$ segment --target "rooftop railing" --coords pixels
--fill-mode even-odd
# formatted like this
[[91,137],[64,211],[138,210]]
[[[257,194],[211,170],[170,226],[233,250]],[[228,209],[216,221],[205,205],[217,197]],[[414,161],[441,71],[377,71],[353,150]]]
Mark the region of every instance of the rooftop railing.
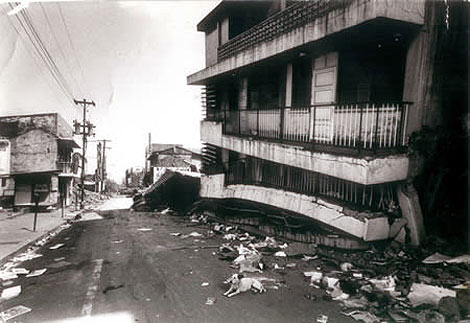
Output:
[[349,0],[338,1],[336,0],[313,0],[311,1],[301,1],[290,6],[231,39],[227,42],[218,47],[218,60],[221,60],[253,46],[258,43],[271,40],[281,34],[286,33],[311,21],[317,18],[325,15],[329,12],[342,7],[346,7],[353,1]]

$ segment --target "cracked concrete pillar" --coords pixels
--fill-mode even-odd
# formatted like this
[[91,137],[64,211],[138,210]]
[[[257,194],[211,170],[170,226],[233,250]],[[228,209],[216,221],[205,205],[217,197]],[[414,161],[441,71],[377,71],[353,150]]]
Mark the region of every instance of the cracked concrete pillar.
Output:
[[425,232],[422,213],[420,207],[418,195],[415,189],[412,184],[408,183],[398,187],[397,190],[397,195],[399,200],[399,204],[403,215],[408,222],[406,226],[409,230],[411,241],[411,245],[418,246],[424,241],[425,237]]

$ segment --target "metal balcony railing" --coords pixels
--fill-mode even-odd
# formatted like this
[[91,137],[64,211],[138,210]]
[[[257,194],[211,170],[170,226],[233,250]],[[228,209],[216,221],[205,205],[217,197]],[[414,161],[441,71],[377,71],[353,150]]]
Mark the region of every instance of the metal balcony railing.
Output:
[[310,171],[299,168],[251,157],[233,162],[225,166],[225,185],[234,185],[239,184],[261,186],[271,188],[280,189],[310,196],[324,197],[342,202],[350,206],[355,209],[386,212],[387,213],[394,213],[398,208],[398,202],[396,194],[396,186],[400,184],[398,182],[370,185],[365,185]]
[[57,161],[57,168],[61,173],[68,174],[78,174],[78,167],[74,167],[73,163],[71,162],[69,162]]
[[253,46],[258,43],[271,40],[281,34],[286,33],[311,21],[319,17],[324,16],[329,12],[339,8],[343,8],[349,6],[352,0],[344,0],[340,1],[334,0],[312,0],[310,1],[301,1],[290,6],[240,34],[218,47],[218,60],[221,60]]
[[254,138],[313,145],[330,146],[369,151],[392,150],[406,146],[406,128],[408,111],[411,103],[407,102],[387,103],[366,103],[319,105],[302,108],[286,108],[247,110],[209,111],[206,120],[223,121],[223,134],[247,136]]

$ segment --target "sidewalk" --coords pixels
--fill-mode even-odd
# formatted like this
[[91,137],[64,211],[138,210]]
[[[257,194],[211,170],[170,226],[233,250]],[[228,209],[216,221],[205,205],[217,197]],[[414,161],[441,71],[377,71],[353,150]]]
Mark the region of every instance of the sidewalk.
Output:
[[61,218],[61,209],[55,210],[50,212],[38,213],[37,220],[36,231],[33,230],[34,213],[25,213],[12,216],[13,217],[0,216],[0,264],[9,256],[25,247],[36,240],[40,239],[44,235],[58,227],[69,219],[74,217],[79,211],[74,211],[74,208],[67,208],[64,213],[64,218]]

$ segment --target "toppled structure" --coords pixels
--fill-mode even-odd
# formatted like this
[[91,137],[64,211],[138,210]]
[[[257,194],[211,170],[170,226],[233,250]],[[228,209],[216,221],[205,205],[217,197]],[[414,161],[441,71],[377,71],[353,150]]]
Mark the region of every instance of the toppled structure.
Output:
[[177,210],[184,210],[188,208],[199,199],[200,179],[200,173],[172,171],[167,169],[163,173],[155,183],[138,195],[134,196],[134,203],[131,208],[136,211],[151,211],[157,209],[163,209],[167,207]]

